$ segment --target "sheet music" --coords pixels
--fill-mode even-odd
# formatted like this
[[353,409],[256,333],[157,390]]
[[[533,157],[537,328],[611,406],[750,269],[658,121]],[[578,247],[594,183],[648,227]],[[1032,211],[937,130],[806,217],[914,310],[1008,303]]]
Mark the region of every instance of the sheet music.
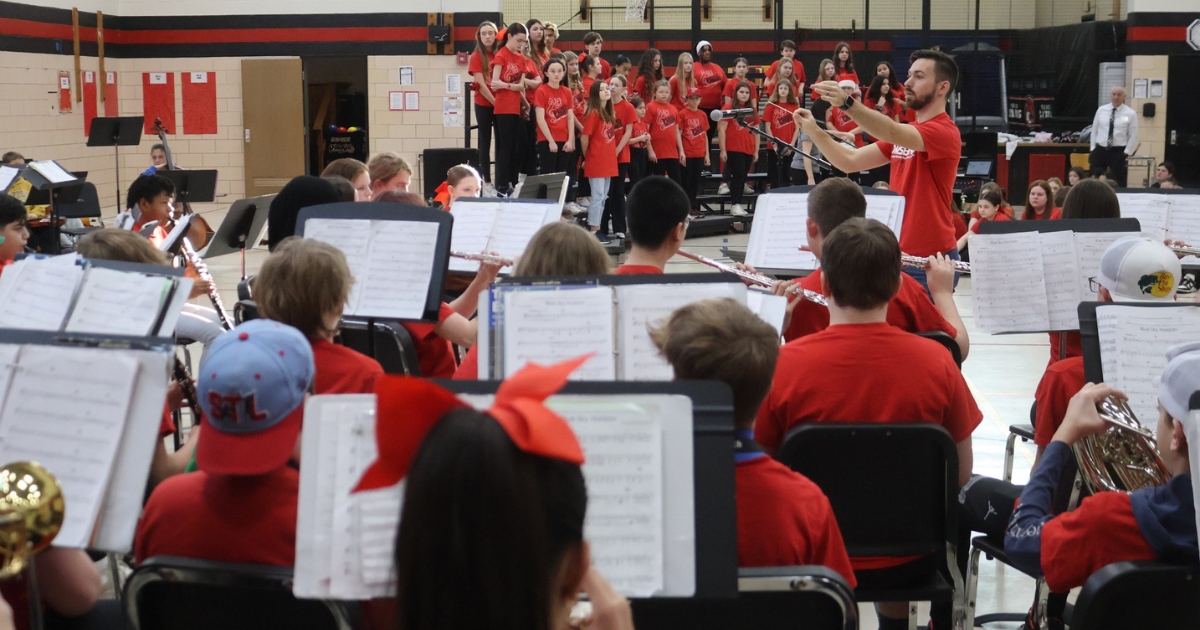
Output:
[[9,166],[0,166],[0,192],[7,192],[8,189],[20,174],[20,169]]
[[615,340],[613,313],[613,291],[611,287],[582,287],[557,290],[513,290],[504,292],[503,299],[506,325],[502,348],[497,350],[503,353],[505,377],[512,375],[530,361],[545,365],[591,353],[596,354],[571,375],[572,380],[616,381],[616,363],[613,355]]
[[806,219],[807,215],[807,193],[793,194],[769,193],[758,197],[755,215],[755,227],[748,242],[746,264],[757,267],[802,270],[817,269],[818,261],[812,253],[799,251],[798,247],[807,245]]
[[76,264],[78,258],[72,254],[46,258],[32,258],[20,261],[9,267],[0,279],[0,328],[47,330],[59,330],[68,313],[74,295],[82,279],[84,269]]
[[[1140,308],[1136,306],[1106,305],[1097,310],[1116,315],[1115,338],[1116,351],[1115,370],[1118,375],[1117,382],[1108,382],[1128,394],[1130,406],[1144,427],[1154,429],[1157,425],[1157,389],[1154,383],[1168,363],[1165,354],[1168,348],[1183,342],[1200,339],[1200,308]],[[1102,348],[1109,344],[1101,337]]]
[[0,344],[0,410],[3,409],[7,396],[18,358],[18,354],[21,346],[16,344]]
[[75,181],[77,178],[71,173],[64,169],[54,161],[46,160],[29,163],[27,166],[40,174],[53,184],[57,184]]
[[777,333],[782,334],[783,324],[786,316],[787,298],[756,290],[746,290],[746,302],[749,309],[755,312],[758,316],[775,329]]
[[371,237],[371,221],[359,219],[325,219],[309,219],[304,224],[304,238],[322,241],[339,249],[346,257],[351,273],[354,278],[347,301],[347,310],[352,312],[357,304],[366,272],[369,242]]
[[[1163,196],[1168,198],[1171,208],[1168,229],[1169,238],[1194,245],[1200,245],[1200,195],[1186,194]],[[1191,265],[1200,264],[1200,260],[1195,256],[1188,256],[1182,259],[1183,265]]]
[[1117,334],[1118,324],[1118,311],[1106,307],[1096,309],[1098,336],[1101,355],[1102,373],[1104,382],[1111,384],[1120,383],[1119,364],[1117,360],[1118,352]]
[[969,239],[972,267],[973,305],[980,329],[988,333],[1023,331],[1041,331],[1049,329],[1049,311],[1042,260],[1040,235],[1035,232],[1001,235],[970,234]]
[[[485,250],[500,211],[501,202],[454,203],[449,213],[454,217],[451,242],[451,251],[471,253],[479,253]],[[456,271],[475,272],[480,267],[478,262],[450,257],[449,269]]]
[[523,254],[529,242],[541,227],[558,220],[562,213],[551,213],[556,205],[539,202],[535,203],[525,203],[518,201],[503,202],[499,214],[486,247],[486,251],[494,251],[505,257],[515,258]]
[[72,310],[65,330],[70,332],[95,333],[137,336],[148,336],[153,334],[155,325],[173,286],[172,278],[124,272],[106,268],[92,267],[85,272],[85,280]]
[[1104,252],[1112,242],[1125,236],[1137,235],[1133,232],[1106,232],[1090,233],[1078,232],[1074,236],[1077,259],[1076,267],[1079,285],[1079,294],[1082,301],[1096,301],[1100,298],[1096,292],[1091,291],[1089,278],[1098,276],[1100,263]]
[[1077,309],[1080,299],[1079,283],[1077,269],[1077,255],[1074,235],[1071,231],[1039,233],[1049,318],[1049,330],[1077,330],[1079,326]]
[[358,278],[362,286],[358,296],[358,305],[351,315],[419,319],[423,316],[428,297],[437,245],[439,224],[433,222],[379,220],[371,222],[371,242],[363,276]]
[[898,240],[901,234],[904,212],[904,197],[897,195],[876,195],[864,195],[867,201],[866,212],[866,218],[875,219],[888,226],[895,234]]
[[26,346],[21,349],[3,409],[0,425],[0,462],[33,460],[40,463],[53,473],[61,485],[67,509],[63,526],[54,542],[55,547],[88,547],[122,436],[139,368],[137,358],[105,350],[46,346]]
[[619,380],[651,380],[668,381],[673,379],[673,369],[659,353],[650,338],[649,327],[663,324],[676,309],[697,301],[728,297],[744,304],[746,300],[746,287],[740,283],[692,283],[686,284],[616,285],[618,342],[617,349],[618,367],[617,371]]
[[1159,239],[1164,239],[1167,233],[1170,207],[1165,195],[1153,193],[1122,193],[1118,195],[1121,215],[1122,218],[1138,218],[1141,231],[1154,236]]
[[185,238],[193,219],[197,215],[193,214],[183,215],[181,219],[175,221],[174,226],[163,241],[159,244],[158,249],[163,252],[168,252],[173,249],[180,239]]

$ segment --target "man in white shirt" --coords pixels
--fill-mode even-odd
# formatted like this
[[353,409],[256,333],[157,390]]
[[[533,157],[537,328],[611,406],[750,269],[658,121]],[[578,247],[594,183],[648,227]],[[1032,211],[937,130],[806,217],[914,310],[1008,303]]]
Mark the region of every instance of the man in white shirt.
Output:
[[1098,108],[1093,121],[1091,137],[1090,169],[1093,177],[1104,175],[1116,180],[1119,186],[1126,186],[1126,158],[1136,150],[1138,143],[1138,118],[1135,111],[1125,104],[1126,92],[1123,86],[1113,86],[1111,93],[1111,102]]

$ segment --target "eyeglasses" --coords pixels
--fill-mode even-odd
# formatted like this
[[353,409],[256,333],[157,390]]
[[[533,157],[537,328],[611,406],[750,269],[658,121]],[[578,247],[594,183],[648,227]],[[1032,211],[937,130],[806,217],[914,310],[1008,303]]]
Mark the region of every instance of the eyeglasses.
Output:
[[1098,282],[1096,277],[1089,277],[1088,280],[1089,286],[1089,290],[1093,293],[1098,293],[1101,286]]
[[685,218],[685,219],[683,223],[685,227],[685,234],[690,224],[694,219],[695,218],[690,215]]

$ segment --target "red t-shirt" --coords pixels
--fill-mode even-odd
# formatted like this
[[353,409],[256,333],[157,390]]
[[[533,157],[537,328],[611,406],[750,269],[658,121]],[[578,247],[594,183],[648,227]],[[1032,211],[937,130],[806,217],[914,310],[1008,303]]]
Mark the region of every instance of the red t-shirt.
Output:
[[379,362],[350,348],[321,339],[311,342],[316,370],[314,389],[314,394],[329,394],[374,393],[376,380],[385,374]]
[[[669,78],[670,94],[671,92],[670,102],[676,109],[681,111],[687,107],[686,102],[686,95],[680,92],[678,76],[676,75]],[[645,101],[649,103],[650,99]]]
[[[450,378],[456,369],[457,365],[453,349],[453,344],[435,333],[436,324],[424,323],[404,323],[403,326],[413,339],[416,349],[421,376],[425,378]],[[455,312],[448,304],[443,303],[439,309],[438,323],[442,322]]]
[[[536,79],[541,78],[541,68],[542,64],[537,60],[532,58],[526,57],[526,64],[524,77],[530,79]],[[536,93],[536,88],[526,88],[525,93],[527,102],[532,104]]]
[[[611,67],[609,63],[601,57],[597,58],[600,69],[600,78],[607,81],[611,76]],[[586,52],[579,55],[578,60],[581,66],[584,59],[588,56]]]
[[1048,333],[1050,349],[1050,356],[1049,365],[1068,358],[1082,356],[1081,335],[1079,331],[1066,331],[1062,332],[1052,332]]
[[[723,98],[734,99],[737,86],[744,80],[750,87],[751,102],[757,102],[758,98],[758,91],[756,85],[748,79],[738,79],[735,77],[727,80],[722,91]],[[721,104],[724,105],[724,99]]]
[[[574,102],[570,89],[561,85],[557,88],[552,88],[547,84],[542,84],[537,90],[534,99],[534,106],[544,110],[544,118],[553,138],[556,143],[565,143],[568,138],[568,113]],[[537,140],[540,142],[548,140],[544,136],[540,124],[537,129]]]
[[854,81],[856,85],[861,85],[861,83],[856,72],[857,71],[846,71],[840,67],[837,71],[836,81],[840,82],[844,80],[850,80]]
[[478,355],[478,346],[477,344],[470,347],[464,356],[462,361],[454,373],[452,378],[455,380],[477,380],[479,376]]
[[[474,51],[470,56],[468,72],[472,74],[479,73],[484,75],[484,81],[490,89],[491,76],[490,75],[492,55],[488,55],[488,73],[484,72],[482,59],[479,51]],[[474,102],[479,105],[490,107],[493,105],[483,94],[478,83],[473,84]]]
[[674,106],[653,101],[647,104],[647,113],[644,119],[651,135],[651,146],[657,159],[679,159],[679,155],[677,122],[678,118],[678,111]]
[[654,85],[658,80],[651,80],[648,85],[644,75],[638,75],[636,79],[633,83],[631,91],[635,94],[640,95],[644,102],[649,102],[653,100],[653,95],[649,92],[654,89]]
[[[617,121],[614,127],[616,131],[616,141],[619,143],[625,132],[626,126],[633,125],[638,119],[636,109],[628,100],[623,99],[614,106],[614,111]],[[629,143],[627,143],[622,149],[618,157],[618,164],[624,164],[630,161]],[[631,131],[630,138],[634,137]]]
[[[1007,216],[1009,220],[1014,220],[1014,213],[1012,207],[1005,203],[1000,209],[997,214],[1003,214]],[[977,207],[970,213],[970,219],[980,219],[981,216]]]
[[951,198],[961,152],[961,135],[955,123],[943,112],[932,119],[912,125],[922,136],[926,151],[919,152],[885,142],[875,144],[884,156],[890,156],[891,164],[890,187],[906,199],[900,246],[905,253],[924,257],[954,249],[956,245],[952,220]]
[[880,102],[870,99],[864,99],[864,105],[869,108],[880,112],[894,120],[903,116],[904,108],[903,103],[898,99],[894,99],[889,105],[885,100],[880,110]]
[[1108,564],[1122,561],[1159,560],[1158,555],[1147,541],[1136,519],[1131,503],[1130,495],[1122,492],[1101,492],[1083,500],[1075,510],[1060,515],[1047,522],[1042,529],[1041,563],[1048,587],[1055,592],[1066,592],[1073,588],[1082,586],[1091,575]]
[[[830,122],[838,131],[845,132],[849,132],[857,128],[858,124],[845,112],[838,108],[830,108]],[[854,142],[857,147],[863,146],[863,142],[861,133],[854,133]]]
[[582,122],[587,106],[588,90],[585,88],[590,86],[589,80],[585,78],[583,82],[584,87],[572,90],[572,94],[574,101],[574,111],[576,120]]
[[[901,274],[901,286],[895,297],[888,304],[887,323],[909,333],[941,331],[955,339],[957,331],[944,317],[930,299],[921,284],[907,274]],[[795,306],[790,323],[783,336],[787,342],[822,331],[829,327],[829,308],[797,297],[800,302]],[[800,280],[800,286],[811,291],[821,292],[822,271],[818,269]]]
[[1054,363],[1047,368],[1038,385],[1035,393],[1036,409],[1035,442],[1038,446],[1045,447],[1049,445],[1065,416],[1069,401],[1086,383],[1082,357],[1072,357]]
[[299,472],[287,465],[266,474],[255,476],[214,475],[203,471],[171,476],[157,486],[144,506],[137,530],[134,552],[137,563],[154,556],[170,555],[222,562],[262,564],[291,567],[294,563],[299,480]]
[[633,131],[631,135],[631,139],[630,146],[643,149],[647,147],[650,140],[636,141],[632,139],[640,137],[649,133],[648,126],[640,119],[634,121]]
[[619,174],[616,148],[617,140],[617,133],[614,124],[604,121],[598,112],[589,112],[585,118],[582,135],[590,137],[585,156],[584,173],[587,178],[600,178],[613,177]]
[[[1048,212],[1044,211],[1040,216],[1032,213],[1027,220],[1058,220],[1062,218],[1060,208],[1054,207]],[[1025,215],[1023,211],[1023,218]]]
[[[519,84],[525,75],[529,59],[523,55],[513,52],[506,47],[501,47],[492,60],[493,73],[496,68],[500,69],[499,79],[503,82],[511,84]],[[519,115],[521,111],[521,98],[519,92],[508,89],[501,89],[494,92],[495,99],[494,114],[502,114]]]
[[978,215],[977,211],[972,213],[972,218],[979,219],[970,227],[970,231],[977,234],[980,233],[980,227],[984,222],[993,221],[1013,221],[1012,217],[1002,211],[998,211],[991,219],[986,219]]
[[[755,156],[757,155],[756,139],[748,129],[744,127],[736,120],[725,120],[718,123],[726,125],[725,134],[725,151],[734,152]],[[757,125],[758,117],[755,113],[741,120],[751,125]],[[734,106],[728,105],[721,108],[723,110],[730,110]]]
[[[793,57],[793,78],[792,80],[793,84],[806,83],[806,77],[803,64],[797,59]],[[772,62],[766,73],[767,79],[773,79],[778,71],[782,58]]]
[[764,120],[770,124],[770,133],[781,140],[791,143],[795,137],[796,127],[792,114],[799,106],[789,103],[768,103],[764,110]]
[[703,111],[686,109],[678,110],[678,123],[680,127],[684,149],[685,158],[704,158],[709,149],[707,132],[710,127],[709,118]]
[[737,463],[735,468],[736,482],[738,545],[738,567],[768,567],[810,565],[821,565],[831,568],[843,576],[853,589],[856,585],[856,579],[830,502],[817,485],[806,477],[765,456]]
[[638,265],[622,264],[612,272],[616,275],[660,275],[664,273],[663,270],[651,265]]
[[724,70],[718,65],[714,63],[704,63],[697,60],[692,68],[701,97],[700,107],[704,109],[719,109],[722,104],[723,93],[727,80]]

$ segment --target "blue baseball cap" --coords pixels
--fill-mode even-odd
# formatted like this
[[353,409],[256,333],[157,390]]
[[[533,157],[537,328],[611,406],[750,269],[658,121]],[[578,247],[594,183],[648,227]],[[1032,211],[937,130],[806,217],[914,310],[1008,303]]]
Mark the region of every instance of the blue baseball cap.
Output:
[[310,343],[297,329],[275,321],[257,319],[245,323],[222,335],[212,343],[198,373],[197,395],[208,426],[197,446],[196,459],[199,469],[211,473],[233,475],[263,475],[287,464],[302,428],[303,401],[315,374],[314,359]]

